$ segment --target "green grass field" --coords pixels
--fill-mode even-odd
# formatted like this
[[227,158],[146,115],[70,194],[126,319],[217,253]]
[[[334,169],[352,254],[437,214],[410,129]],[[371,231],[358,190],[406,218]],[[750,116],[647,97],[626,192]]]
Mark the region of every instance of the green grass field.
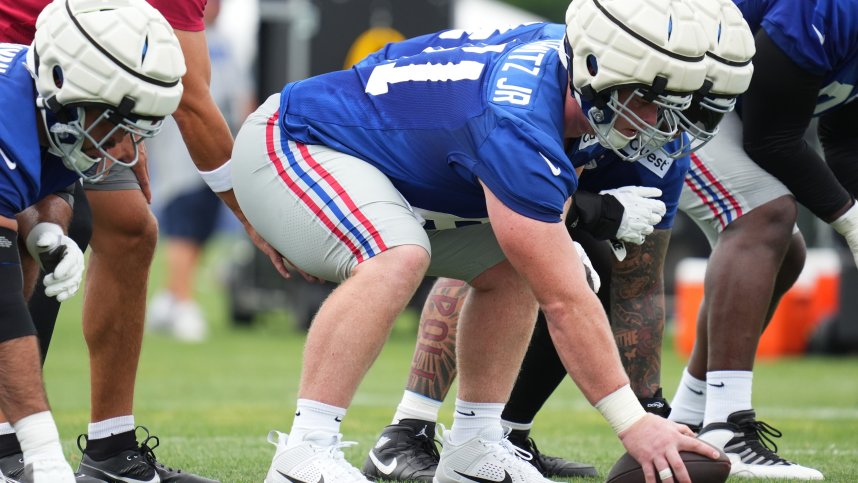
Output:
[[[146,335],[136,391],[136,421],[160,437],[162,447],[155,451],[162,462],[229,483],[262,482],[275,448],[265,442],[270,429],[288,430],[293,414],[304,337],[284,314],[270,314],[249,330],[234,330],[226,319],[225,302],[211,251],[205,269],[198,274],[200,297],[212,325],[211,338],[202,345],[186,345],[158,335]],[[831,482],[858,483],[858,358],[800,358],[758,362],[753,399],[760,418],[781,430],[785,436],[778,441],[781,455],[821,470]],[[358,392],[342,427],[346,438],[359,444],[346,450],[347,457],[359,467],[382,427],[388,424],[401,395],[413,349],[414,314],[401,318],[382,354]],[[48,392],[66,449],[75,468],[81,456],[74,443],[77,434],[85,432],[89,417],[88,363],[80,326],[81,294],[64,306],[45,369]],[[543,452],[595,463],[603,477],[624,450],[597,412],[587,404],[570,380],[564,383],[536,419],[533,435]],[[668,397],[672,397],[684,361],[666,344],[662,379]],[[151,287],[158,287],[164,277],[156,260]],[[449,425],[452,419],[450,404],[441,409],[441,422]],[[220,256],[228,252],[221,247],[212,251]]]

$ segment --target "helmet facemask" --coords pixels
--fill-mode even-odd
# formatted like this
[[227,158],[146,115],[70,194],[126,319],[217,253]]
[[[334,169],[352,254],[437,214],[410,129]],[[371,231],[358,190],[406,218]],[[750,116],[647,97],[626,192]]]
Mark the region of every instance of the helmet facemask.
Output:
[[667,155],[673,158],[680,158],[688,155],[698,150],[707,144],[719,131],[719,125],[724,116],[735,109],[736,97],[720,97],[708,95],[696,98],[688,109],[677,113],[680,128],[688,135],[679,137],[679,142],[674,150],[665,150]]
[[[611,89],[599,104],[603,107],[582,105],[587,118],[601,145],[611,150],[624,161],[635,161],[649,152],[653,146],[661,146],[678,135],[680,127],[677,114],[691,104],[691,95],[655,95],[652,90],[636,87],[624,99],[620,98],[620,89]],[[656,105],[658,110],[655,123],[647,122],[629,105],[640,102],[650,102]],[[625,120],[629,127],[637,132],[634,136],[627,136],[615,128],[619,119]]]
[[[49,142],[49,151],[62,158],[64,165],[88,182],[96,182],[102,179],[113,165],[132,167],[139,161],[138,145],[146,138],[154,137],[161,129],[163,118],[138,119],[127,113],[129,103],[124,103],[118,107],[94,104],[62,107],[48,101],[44,103],[52,108],[42,110],[42,117]],[[110,152],[113,147],[125,141],[126,136],[130,136],[132,151],[131,156],[119,158]],[[93,148],[99,155],[95,158],[85,152]],[[94,115],[96,119],[86,120]],[[127,112],[123,116],[120,111]]]

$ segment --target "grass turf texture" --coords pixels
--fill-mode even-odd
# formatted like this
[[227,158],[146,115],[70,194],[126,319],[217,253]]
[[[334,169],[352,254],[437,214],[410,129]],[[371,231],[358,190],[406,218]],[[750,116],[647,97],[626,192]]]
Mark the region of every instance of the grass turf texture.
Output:
[[[295,329],[286,314],[270,314],[249,330],[233,329],[226,319],[225,300],[213,258],[230,252],[220,243],[207,251],[206,264],[198,275],[200,300],[212,327],[210,339],[202,345],[186,345],[162,336],[146,334],[134,402],[136,422],[160,437],[162,446],[155,451],[162,463],[230,483],[262,482],[275,449],[265,441],[269,429],[288,430],[293,416],[304,336]],[[759,361],[755,370],[754,403],[759,417],[785,433],[778,443],[781,456],[821,470],[829,482],[855,483],[858,475],[858,358],[798,358]],[[360,468],[382,427],[389,423],[402,392],[413,350],[416,314],[403,315],[382,353],[356,395],[342,427],[346,439],[360,444],[345,450],[347,458]],[[81,293],[64,305],[45,368],[49,396],[67,455],[75,469],[81,456],[74,442],[77,434],[85,432],[89,417],[89,378],[86,349],[80,329]],[[532,434],[543,452],[595,464],[602,477],[582,481],[601,481],[624,449],[597,412],[584,400],[570,379],[564,382],[537,417]],[[673,395],[684,361],[674,352],[671,339],[665,345],[663,381],[667,397]],[[160,254],[153,269],[150,294],[163,283]],[[452,420],[452,404],[447,402],[441,412],[441,422],[449,426]]]

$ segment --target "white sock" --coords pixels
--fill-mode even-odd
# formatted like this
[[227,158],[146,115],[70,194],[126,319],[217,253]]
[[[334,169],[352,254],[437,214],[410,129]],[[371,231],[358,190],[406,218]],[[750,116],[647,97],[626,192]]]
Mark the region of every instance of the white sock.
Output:
[[461,444],[479,435],[485,428],[495,426],[502,432],[500,418],[505,405],[504,403],[478,403],[462,401],[457,398],[455,404],[454,421],[451,429],[450,440],[453,444]]
[[59,438],[58,431],[50,411],[45,411],[22,418],[13,425],[22,450],[25,462],[30,462],[41,459],[57,459],[65,461],[65,459]]
[[89,423],[88,428],[88,439],[92,440],[106,438],[116,434],[132,431],[135,429],[135,421],[133,415],[127,415]]
[[709,371],[707,375],[707,398],[704,421],[704,426],[714,422],[726,422],[729,415],[737,411],[752,409],[752,371]]
[[398,406],[392,422],[393,424],[397,424],[403,419],[416,419],[437,422],[439,411],[442,405],[442,401],[438,401],[411,391],[405,390],[402,399]]
[[339,433],[341,423],[346,414],[346,409],[307,399],[299,399],[297,403],[297,408],[287,443],[287,447],[292,447],[302,443],[307,434],[314,431],[322,431],[328,433],[335,434]]
[[706,381],[698,379],[689,373],[687,366],[683,371],[681,379],[677,388],[675,397],[671,402],[671,412],[669,416],[669,420],[677,422],[695,425],[699,425],[703,422],[706,405]]
[[11,423],[7,422],[2,422],[4,423],[0,423],[0,435],[4,435],[13,434],[15,433],[15,430]]
[[528,423],[522,423],[514,422],[502,419],[501,424],[503,427],[507,427],[513,430],[524,431],[529,431],[532,427],[533,424],[532,421]]

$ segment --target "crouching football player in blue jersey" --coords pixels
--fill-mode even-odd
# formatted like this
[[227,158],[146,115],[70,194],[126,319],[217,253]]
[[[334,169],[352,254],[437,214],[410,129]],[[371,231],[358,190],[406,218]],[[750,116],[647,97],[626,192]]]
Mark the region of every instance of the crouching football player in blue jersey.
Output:
[[[681,114],[682,127],[689,135],[660,150],[654,150],[631,164],[620,160],[597,143],[594,136],[585,136],[568,151],[575,165],[587,165],[575,196],[575,214],[566,220],[573,238],[583,244],[602,280],[600,298],[610,319],[620,353],[634,391],[647,411],[666,417],[670,410],[660,388],[661,346],[664,323],[663,263],[689,160],[688,154],[713,138],[722,114],[732,109],[736,95],[744,91],[751,76],[750,58],[753,52],[750,30],[733,4],[724,0],[725,13],[718,10],[718,3],[700,5],[709,20],[706,30],[712,41],[707,80],[689,110]],[[432,437],[439,409],[455,377],[456,326],[462,302],[468,291],[466,283],[441,279],[429,297],[421,319],[421,329],[407,386],[392,423],[385,428],[364,464],[364,473],[376,479],[431,481],[439,458]],[[543,454],[529,436],[535,415],[566,374],[549,335],[544,316],[541,312],[518,378],[502,414],[503,425],[510,427],[509,441],[532,455],[529,461],[548,477],[594,476],[595,467]],[[509,38],[536,35],[563,37],[562,26],[539,24],[498,31],[446,32],[424,38],[421,46],[449,47],[456,43],[500,43]],[[421,38],[387,47],[374,56],[408,53],[404,46]],[[595,239],[619,238],[626,244],[611,243],[617,248],[617,257],[611,255],[608,246]]]
[[[677,451],[681,449],[716,455],[693,439],[688,428],[645,413],[629,386],[601,307],[585,279],[582,263],[562,221],[577,182],[576,168],[566,155],[567,141],[589,132],[627,160],[643,155],[645,145],[670,139],[677,134],[675,111],[686,108],[707,74],[703,58],[709,44],[688,5],[680,1],[601,3],[575,0],[567,12],[567,40],[512,40],[506,44],[434,50],[386,62],[323,75],[287,85],[248,119],[238,134],[233,155],[233,182],[238,201],[255,229],[294,265],[309,274],[342,282],[319,310],[307,339],[298,403],[290,434],[271,431],[268,439],[278,447],[265,480],[269,483],[303,480],[368,481],[343,457],[340,424],[358,384],[378,353],[395,318],[426,274],[466,280],[472,288],[463,306],[458,341],[460,383],[453,428],[446,434],[435,481],[469,481],[490,468],[501,468],[508,479],[519,482],[546,482],[506,439],[499,417],[519,369],[539,304],[544,308],[563,363],[589,400],[602,412],[633,456],[642,463],[649,482],[668,472],[682,483],[690,480]],[[635,74],[626,73],[629,59],[616,55],[602,39],[607,31],[634,57]],[[635,138],[644,140],[635,152],[622,151]],[[589,107],[585,112],[573,96],[571,86]],[[636,30],[644,21],[658,28]]]
[[[179,44],[163,17],[142,0],[122,0],[99,7],[81,9],[80,1],[62,1],[49,5],[39,18],[35,42],[31,47],[15,44],[0,44],[0,158],[0,273],[0,407],[16,431],[25,464],[21,474],[5,475],[7,480],[40,483],[73,483],[76,478],[65,459],[43,387],[36,331],[24,301],[15,215],[36,201],[73,183],[83,172],[100,169],[118,161],[106,152],[129,134],[138,142],[157,133],[162,119],[177,107],[182,90],[180,80],[185,68]],[[44,282],[47,293],[61,301],[71,297],[78,289],[83,271],[83,254],[58,225],[43,223],[36,225],[26,240],[27,249],[47,272]],[[123,23],[125,42],[117,42],[110,31],[95,27],[107,21]],[[85,477],[76,481],[96,481]]]

